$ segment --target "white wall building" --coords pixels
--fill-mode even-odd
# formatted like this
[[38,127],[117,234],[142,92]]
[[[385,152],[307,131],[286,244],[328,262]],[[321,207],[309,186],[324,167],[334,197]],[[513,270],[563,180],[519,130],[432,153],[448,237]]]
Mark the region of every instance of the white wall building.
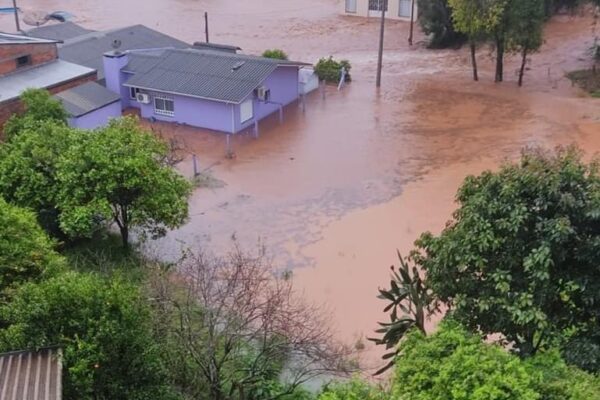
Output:
[[[366,17],[381,17],[381,12],[384,4],[384,0],[341,0],[341,5],[343,14],[348,15],[352,15]],[[388,7],[386,11],[386,18],[398,20],[410,20],[413,0],[388,0]],[[417,20],[417,1],[414,0],[414,19]]]

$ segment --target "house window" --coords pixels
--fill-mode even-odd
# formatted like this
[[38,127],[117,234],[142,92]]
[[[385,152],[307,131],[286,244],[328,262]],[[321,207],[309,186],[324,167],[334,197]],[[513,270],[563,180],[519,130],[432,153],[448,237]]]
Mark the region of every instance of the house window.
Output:
[[345,0],[345,11],[348,13],[356,13],[357,11],[357,0]]
[[17,68],[23,67],[27,66],[31,64],[31,57],[30,55],[27,55],[19,57],[16,60],[16,64]]
[[399,0],[399,5],[398,16],[404,18],[409,18],[411,17],[412,9],[412,0]]
[[137,98],[137,94],[138,94],[140,90],[139,88],[131,87],[129,88],[130,94],[130,99],[136,100]]
[[154,110],[155,114],[170,116],[174,116],[174,99],[162,96],[154,96]]
[[253,118],[253,99],[249,99],[240,104],[240,122],[243,123]]
[[369,0],[369,10],[372,11],[382,11],[385,3],[385,9],[387,12],[388,8],[388,0]]

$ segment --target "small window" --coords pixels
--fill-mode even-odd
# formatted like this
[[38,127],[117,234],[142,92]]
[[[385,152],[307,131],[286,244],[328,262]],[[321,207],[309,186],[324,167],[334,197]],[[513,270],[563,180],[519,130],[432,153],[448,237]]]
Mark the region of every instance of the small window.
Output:
[[30,55],[27,55],[19,57],[16,60],[16,64],[17,68],[23,67],[27,66],[31,64],[31,57]]
[[160,96],[154,96],[154,108],[155,114],[170,116],[174,116],[174,100],[171,98]]
[[345,0],[345,11],[348,13],[356,13],[357,11],[357,0]]
[[253,118],[253,99],[249,99],[240,104],[240,122],[243,123]]
[[137,99],[137,94],[138,94],[140,90],[139,88],[131,87],[130,88],[130,99]]
[[412,9],[412,0],[398,0],[400,1],[399,5],[398,16],[401,17],[405,18],[409,18],[411,17]]
[[385,10],[388,11],[388,2],[385,0],[369,0],[369,10],[372,11],[382,11],[384,7],[384,3],[385,5]]

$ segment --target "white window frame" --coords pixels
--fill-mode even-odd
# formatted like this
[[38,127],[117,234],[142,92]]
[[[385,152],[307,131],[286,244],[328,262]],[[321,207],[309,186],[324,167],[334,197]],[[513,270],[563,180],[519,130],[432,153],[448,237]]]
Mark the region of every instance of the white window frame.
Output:
[[[240,123],[244,123],[254,118],[254,100],[251,98],[246,100],[240,104]],[[245,110],[245,106],[246,107],[250,106],[249,110]]]
[[[410,0],[397,0],[399,1],[398,8],[398,17],[403,18],[409,18],[411,17],[412,9],[411,11],[412,5],[412,1]],[[408,5],[409,7],[409,11],[408,15],[402,15],[402,3],[405,2],[405,1],[409,3]]]
[[[345,0],[345,12],[354,14],[357,13],[357,0]],[[351,6],[353,3],[353,9]]]
[[[174,98],[172,97],[161,95],[154,95],[153,98],[154,113],[158,115],[170,116],[174,116],[175,111],[174,110]],[[172,111],[164,109],[161,109],[157,108],[157,100],[169,101],[172,102],[173,106],[173,110]]]

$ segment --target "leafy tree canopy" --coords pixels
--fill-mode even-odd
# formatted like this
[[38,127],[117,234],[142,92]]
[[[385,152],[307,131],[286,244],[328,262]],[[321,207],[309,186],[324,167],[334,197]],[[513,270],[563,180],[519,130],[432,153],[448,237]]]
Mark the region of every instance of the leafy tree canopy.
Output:
[[43,276],[51,275],[64,267],[64,259],[53,250],[54,244],[39,226],[33,213],[27,210],[10,205],[0,197],[0,292],[30,280],[35,280]]
[[154,238],[165,234],[167,228],[175,228],[184,222],[188,214],[187,199],[191,191],[191,185],[168,164],[168,150],[166,145],[150,133],[141,129],[136,119],[127,117],[110,121],[108,126],[96,131],[69,147],[62,157],[58,166],[58,178],[59,184],[58,207],[61,211],[60,220],[61,228],[70,235],[90,236],[98,227],[100,223],[114,223],[120,228],[123,244],[127,248],[130,227],[138,227],[141,231],[150,233]]
[[389,395],[385,391],[358,378],[355,378],[347,382],[341,383],[335,383],[325,386],[322,393],[318,396],[318,400],[384,400],[389,399]]
[[552,154],[533,150],[524,152],[519,164],[506,164],[497,172],[485,172],[477,177],[468,177],[457,193],[458,208],[444,231],[438,237],[426,232],[417,242],[419,251],[413,256],[427,270],[428,283],[436,294],[453,308],[455,317],[473,330],[488,334],[500,333],[521,355],[526,356],[563,339],[565,332],[579,332],[594,328],[599,317],[600,291],[600,271],[597,261],[600,255],[600,181],[597,162],[585,164],[578,149],[567,148]]
[[3,129],[7,139],[20,132],[27,127],[35,126],[40,123],[44,123],[51,121],[61,124],[66,124],[68,115],[60,101],[51,97],[50,93],[46,90],[42,89],[27,89],[21,94],[20,99],[24,105],[25,111],[22,115],[13,115],[6,123]]
[[118,280],[108,282],[94,275],[69,272],[36,284],[24,284],[16,293],[11,303],[0,307],[0,317],[11,325],[0,331],[0,349],[9,350],[58,345],[63,347],[63,363],[65,372],[63,382],[65,400],[120,399],[169,399],[165,378],[166,374],[159,356],[158,343],[152,338],[149,311],[139,291],[136,287]]

